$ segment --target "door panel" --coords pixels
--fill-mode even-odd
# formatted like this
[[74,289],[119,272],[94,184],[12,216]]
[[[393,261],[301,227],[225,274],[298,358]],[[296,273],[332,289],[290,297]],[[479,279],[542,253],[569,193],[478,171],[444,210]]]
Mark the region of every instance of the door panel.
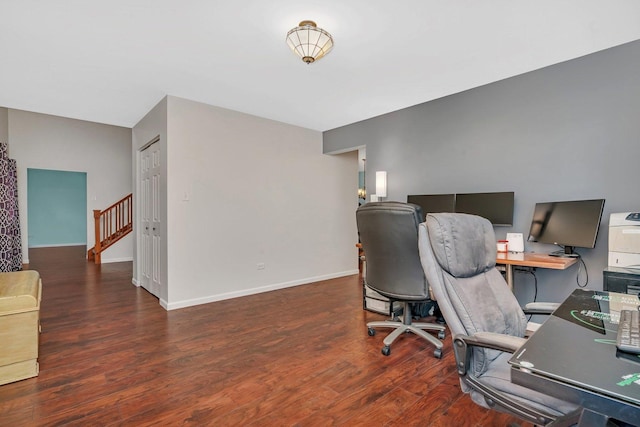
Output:
[[141,178],[141,199],[140,204],[142,237],[141,242],[141,286],[159,298],[161,280],[161,227],[160,209],[161,179],[160,145],[157,141],[141,152],[140,162]]

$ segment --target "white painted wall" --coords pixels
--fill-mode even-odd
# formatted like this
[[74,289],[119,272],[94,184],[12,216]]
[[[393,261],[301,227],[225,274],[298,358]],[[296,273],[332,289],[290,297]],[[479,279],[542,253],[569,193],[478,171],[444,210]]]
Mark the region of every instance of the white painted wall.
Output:
[[[322,155],[322,134],[318,132],[170,96],[163,102],[167,102],[167,249],[168,295],[162,306],[172,309],[230,298],[357,273],[355,210],[357,206],[357,152],[334,156]],[[134,150],[154,136],[162,133],[164,124],[158,114],[163,109],[160,104],[134,128]],[[264,263],[265,269],[257,270],[258,263]]]
[[[27,169],[32,168],[83,172],[87,172],[87,243],[89,248],[94,245],[94,232],[93,209],[104,209],[131,192],[132,188],[131,166],[131,129],[17,110],[8,109],[8,127],[9,155],[17,161],[18,176],[19,206],[22,240],[23,262],[28,263],[27,184]],[[133,237],[129,235],[103,253],[102,258],[103,263],[129,260],[133,258]]]

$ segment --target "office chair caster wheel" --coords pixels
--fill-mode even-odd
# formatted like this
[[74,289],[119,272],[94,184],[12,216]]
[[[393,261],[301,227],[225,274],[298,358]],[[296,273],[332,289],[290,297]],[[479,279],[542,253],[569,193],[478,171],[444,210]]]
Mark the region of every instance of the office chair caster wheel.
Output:
[[445,339],[445,331],[439,331],[437,337],[442,340],[443,339]]
[[441,359],[442,357],[442,350],[440,349],[435,349],[434,352],[434,357],[438,359]]
[[371,328],[368,328],[368,335],[370,336],[374,336],[376,332],[375,329]]
[[389,356],[391,352],[391,350],[389,346],[384,346],[381,351],[381,353],[385,356]]

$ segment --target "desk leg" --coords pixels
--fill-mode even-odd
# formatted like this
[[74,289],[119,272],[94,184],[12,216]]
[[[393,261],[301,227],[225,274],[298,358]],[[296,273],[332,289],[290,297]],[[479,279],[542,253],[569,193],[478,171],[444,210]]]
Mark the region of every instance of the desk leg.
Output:
[[513,291],[513,267],[510,263],[505,265],[506,271],[506,281],[509,288],[512,293]]

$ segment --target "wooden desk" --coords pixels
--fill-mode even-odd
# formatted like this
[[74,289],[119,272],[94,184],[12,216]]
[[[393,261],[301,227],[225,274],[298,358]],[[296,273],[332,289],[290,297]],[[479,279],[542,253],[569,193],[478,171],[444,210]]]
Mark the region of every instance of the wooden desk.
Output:
[[518,253],[497,253],[496,264],[506,265],[506,279],[510,289],[513,291],[513,266],[519,266],[543,268],[564,270],[577,262],[577,258],[554,257],[546,254],[528,252]]
[[[520,266],[564,270],[577,262],[578,258],[562,257],[557,257],[546,254],[529,252],[521,252],[519,253],[510,252],[506,253],[497,253],[496,260],[496,264],[505,265],[506,269],[506,281],[511,291],[513,291],[513,266]],[[364,256],[364,252],[361,243],[357,243],[359,264],[359,269],[361,275],[362,273],[362,264]]]

